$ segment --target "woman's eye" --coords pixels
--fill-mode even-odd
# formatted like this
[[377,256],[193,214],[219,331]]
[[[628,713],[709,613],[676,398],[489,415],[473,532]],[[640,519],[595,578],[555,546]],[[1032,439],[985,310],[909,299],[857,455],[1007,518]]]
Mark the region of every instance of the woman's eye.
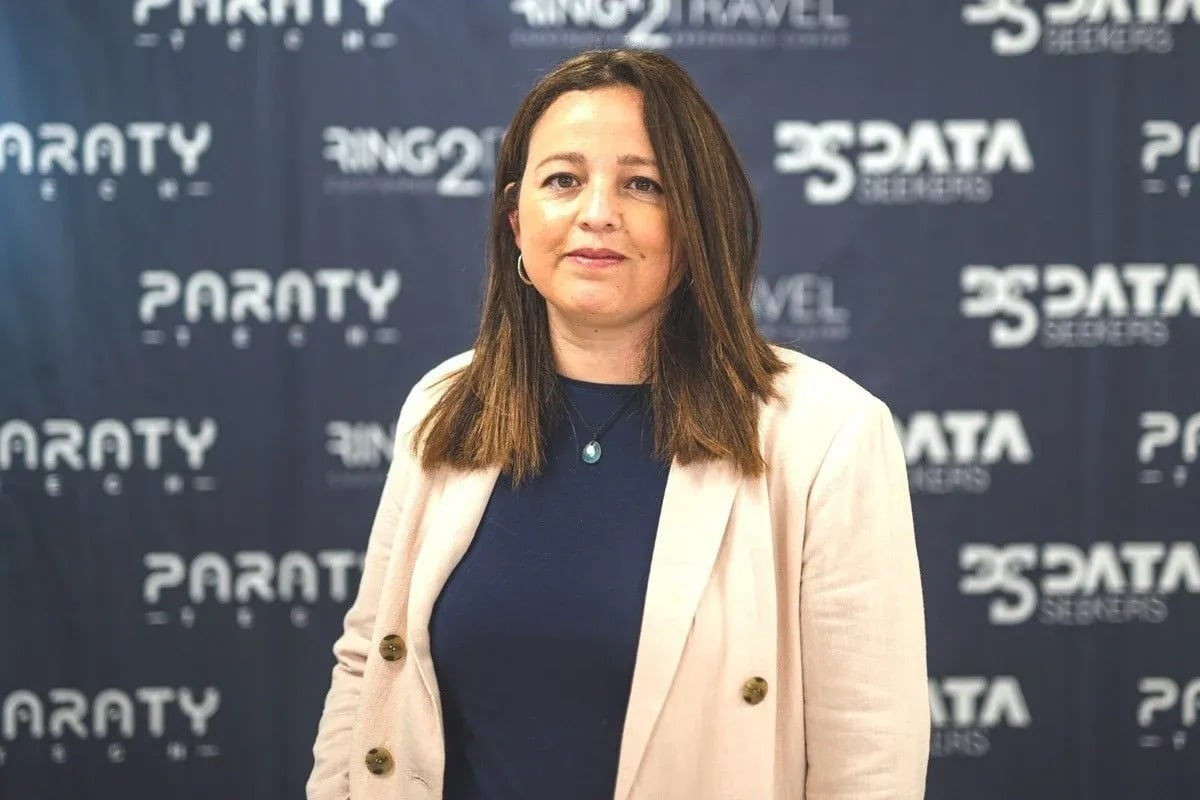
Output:
[[654,181],[648,178],[641,177],[633,179],[631,183],[638,192],[662,192],[661,187]]
[[575,177],[564,173],[561,173],[550,176],[545,183],[553,188],[562,189],[569,189],[574,185]]

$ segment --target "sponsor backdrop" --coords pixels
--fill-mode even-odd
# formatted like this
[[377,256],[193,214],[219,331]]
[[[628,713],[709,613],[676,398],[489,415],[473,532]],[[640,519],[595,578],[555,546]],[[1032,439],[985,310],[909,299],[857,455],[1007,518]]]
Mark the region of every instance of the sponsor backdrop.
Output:
[[843,369],[890,404],[908,457],[928,605],[933,800],[1150,800],[1195,797],[1200,780],[1200,473],[1200,191],[1199,0],[925,0],[901,3],[823,0],[4,0],[0,8],[0,798],[299,798],[338,632],[357,580],[399,405],[415,378],[472,341],[481,293],[484,230],[495,151],[516,103],[539,74],[568,54],[600,42],[660,48],[683,60],[731,130],[763,201],[766,240],[753,302],[765,333]]

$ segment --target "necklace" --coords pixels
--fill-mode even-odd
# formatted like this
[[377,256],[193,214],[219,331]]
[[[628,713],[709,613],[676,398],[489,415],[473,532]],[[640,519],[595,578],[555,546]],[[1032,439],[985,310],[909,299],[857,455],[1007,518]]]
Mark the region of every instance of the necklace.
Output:
[[[639,391],[633,390],[602,425],[594,432],[590,439],[580,452],[581,458],[586,464],[595,464],[601,459],[602,449],[598,440],[607,430],[620,414],[624,410],[629,406],[631,402],[639,396]],[[586,428],[587,423],[582,414],[570,398],[564,394],[568,402]]]

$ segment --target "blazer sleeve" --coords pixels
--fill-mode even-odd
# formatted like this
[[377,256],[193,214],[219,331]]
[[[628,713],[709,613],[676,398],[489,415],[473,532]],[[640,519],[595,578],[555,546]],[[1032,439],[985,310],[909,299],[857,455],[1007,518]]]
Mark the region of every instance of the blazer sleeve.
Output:
[[918,800],[923,799],[930,740],[930,720],[923,603],[906,466],[890,410],[873,396],[863,408],[852,415],[835,436],[810,487],[800,584],[800,614],[806,755],[806,800]]
[[408,449],[411,439],[406,433],[413,422],[411,418],[419,385],[409,395],[401,409],[397,423],[392,459],[370,531],[359,585],[355,599],[344,618],[343,631],[333,646],[335,662],[313,749],[314,765],[306,785],[307,800],[349,800],[349,760],[352,730],[356,720],[361,683],[386,570],[399,522],[402,501],[409,475],[418,467]]

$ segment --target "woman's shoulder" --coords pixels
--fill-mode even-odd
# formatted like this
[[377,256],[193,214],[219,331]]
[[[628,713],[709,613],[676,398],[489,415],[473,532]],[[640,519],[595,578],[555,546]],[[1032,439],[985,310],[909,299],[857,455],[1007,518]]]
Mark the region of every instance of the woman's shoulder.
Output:
[[448,378],[468,365],[472,359],[474,350],[470,349],[454,355],[440,362],[424,373],[414,384],[402,406],[399,416],[401,420],[413,420],[414,424],[424,418],[446,387]]
[[802,426],[810,438],[815,431],[827,431],[831,436],[850,423],[884,413],[891,413],[885,402],[848,375],[820,359],[788,348],[772,345],[772,349],[789,368],[777,376],[775,385],[781,398],[766,404],[764,421],[769,425]]

